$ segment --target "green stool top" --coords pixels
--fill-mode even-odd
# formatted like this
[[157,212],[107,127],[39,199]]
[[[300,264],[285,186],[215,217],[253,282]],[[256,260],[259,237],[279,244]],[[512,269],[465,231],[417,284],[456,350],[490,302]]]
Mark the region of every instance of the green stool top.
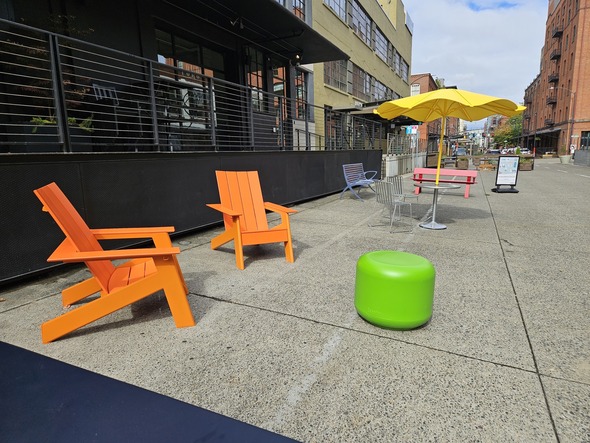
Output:
[[360,316],[369,322],[379,326],[395,329],[411,329],[422,325],[429,321],[432,315],[432,309],[434,293],[435,269],[431,262],[420,256],[400,251],[389,251],[385,250],[367,253],[360,257],[357,263],[355,290],[355,306]]

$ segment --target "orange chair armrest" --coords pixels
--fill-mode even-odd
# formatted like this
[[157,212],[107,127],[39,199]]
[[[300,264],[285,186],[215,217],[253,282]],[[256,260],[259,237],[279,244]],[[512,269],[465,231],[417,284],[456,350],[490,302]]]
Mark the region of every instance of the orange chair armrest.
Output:
[[207,204],[207,206],[218,211],[228,215],[231,216],[240,216],[241,214],[240,212],[224,206],[221,204]]
[[98,260],[112,260],[138,258],[146,258],[158,256],[165,256],[179,254],[181,250],[177,247],[163,248],[125,249],[118,250],[84,251],[80,252],[73,250],[70,242],[66,239],[50,256],[46,261],[53,262],[80,262]]
[[294,213],[298,212],[298,211],[284,206],[269,202],[264,202],[264,205],[265,209],[275,212]]
[[164,227],[156,227],[134,228],[107,228],[91,229],[92,234],[99,240],[112,239],[135,238],[147,238],[157,234],[170,233],[174,232],[174,227],[168,226]]

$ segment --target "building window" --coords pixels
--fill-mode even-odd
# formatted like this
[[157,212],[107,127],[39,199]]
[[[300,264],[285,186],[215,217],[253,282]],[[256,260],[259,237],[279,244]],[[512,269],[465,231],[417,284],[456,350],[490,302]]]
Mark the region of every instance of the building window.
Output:
[[287,70],[280,61],[275,60],[273,63],[273,91],[275,95],[272,98],[276,120],[276,126],[279,127],[283,124],[287,116],[287,103],[286,99],[287,91],[287,81],[286,76]]
[[224,78],[224,55],[202,45],[166,31],[160,29],[156,29],[156,40],[157,56],[158,62],[164,64],[182,69],[188,72],[184,73],[177,72],[175,76],[188,79],[194,77],[189,72],[198,75],[202,74],[219,78]]
[[576,35],[576,25],[573,26],[572,39],[572,43],[576,42],[575,41]]
[[328,85],[332,86],[344,92],[348,91],[347,90],[347,60],[342,60],[338,61],[324,62],[324,83]]
[[400,64],[401,59],[400,54],[396,51],[394,49],[394,66],[395,72],[399,75],[401,75]]
[[396,51],[394,46],[390,43],[389,45],[388,43],[388,53],[387,62],[388,66],[393,67],[394,67],[394,55]]
[[281,96],[286,96],[286,71],[285,67],[277,63],[273,67],[273,90],[274,94]]
[[590,131],[582,131],[581,134],[580,141],[580,145],[579,149],[584,150],[590,150]]
[[388,89],[384,84],[377,80],[375,80],[374,91],[374,100],[376,101],[385,100],[389,97],[388,90]]
[[247,62],[245,67],[246,71],[247,86],[252,87],[252,106],[254,110],[260,111],[264,111],[264,93],[265,89],[264,84],[264,57],[262,52],[250,47],[245,48]]
[[409,67],[405,60],[401,60],[401,71],[400,75],[402,79],[403,80],[407,82],[408,80]]
[[353,71],[352,94],[356,97],[366,101],[371,101],[371,78],[369,74],[356,65],[353,65]]
[[352,27],[354,31],[367,45],[371,46],[371,20],[367,13],[363,10],[356,0],[352,1]]
[[295,83],[296,101],[296,108],[295,110],[297,119],[305,119],[306,115],[307,91],[307,83],[306,81],[307,73],[303,71],[297,70],[294,79]]
[[305,0],[293,0],[293,11],[295,15],[304,21],[305,21]]
[[378,56],[386,63],[388,63],[388,51],[389,43],[387,39],[381,31],[377,27],[375,30],[375,51]]
[[344,21],[346,21],[346,6],[347,0],[324,0],[324,4],[325,4],[329,7]]

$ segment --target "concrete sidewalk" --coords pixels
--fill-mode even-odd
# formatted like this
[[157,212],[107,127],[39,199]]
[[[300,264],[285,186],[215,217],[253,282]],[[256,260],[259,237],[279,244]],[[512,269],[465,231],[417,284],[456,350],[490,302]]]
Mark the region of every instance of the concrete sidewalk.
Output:
[[[370,191],[360,191],[367,201],[335,195],[295,206],[300,211],[291,217],[296,261],[292,264],[285,262],[280,244],[246,248],[246,270],[237,270],[232,247],[211,251],[208,244],[219,228],[176,240],[183,251],[179,258],[190,292],[189,299],[198,324],[194,328],[176,329],[162,294],[157,294],[48,345],[41,345],[39,324],[60,314],[59,290],[87,276],[86,271],[68,271],[1,291],[0,340],[244,421],[304,442],[590,442],[590,274],[587,269],[590,252],[590,169],[549,159],[536,161],[535,170],[518,173],[518,194],[493,194],[495,172],[482,170],[468,200],[463,197],[463,188],[440,193],[436,220],[449,226],[445,231],[428,231],[417,226],[429,213],[433,195],[426,190],[413,207],[415,226],[411,232],[391,234],[387,227],[368,227],[380,214]],[[362,253],[383,249],[403,250],[428,258],[437,270],[433,319],[425,327],[411,331],[390,331],[370,325],[358,316],[353,305],[356,261]]]

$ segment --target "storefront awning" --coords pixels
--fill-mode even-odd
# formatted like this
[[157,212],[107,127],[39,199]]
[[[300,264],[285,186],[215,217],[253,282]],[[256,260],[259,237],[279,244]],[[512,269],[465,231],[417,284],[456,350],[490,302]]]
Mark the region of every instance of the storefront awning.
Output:
[[545,129],[537,131],[533,134],[531,135],[545,134],[550,133],[557,132],[561,131],[561,128],[548,128],[550,129]]
[[[368,106],[358,109],[350,110],[350,115],[358,115],[367,118],[375,120],[385,121],[389,121],[397,126],[410,126],[419,125],[423,122],[419,122],[412,119],[404,116],[400,116],[390,120],[385,119],[373,112],[380,105],[376,105],[372,106]],[[340,109],[336,109],[334,110],[344,111]]]
[[198,5],[200,15],[205,14],[218,26],[222,27],[248,42],[293,61],[298,57],[300,64],[349,59],[348,55],[285,7],[275,0],[216,0],[212,2],[208,0],[201,0],[191,4]]

